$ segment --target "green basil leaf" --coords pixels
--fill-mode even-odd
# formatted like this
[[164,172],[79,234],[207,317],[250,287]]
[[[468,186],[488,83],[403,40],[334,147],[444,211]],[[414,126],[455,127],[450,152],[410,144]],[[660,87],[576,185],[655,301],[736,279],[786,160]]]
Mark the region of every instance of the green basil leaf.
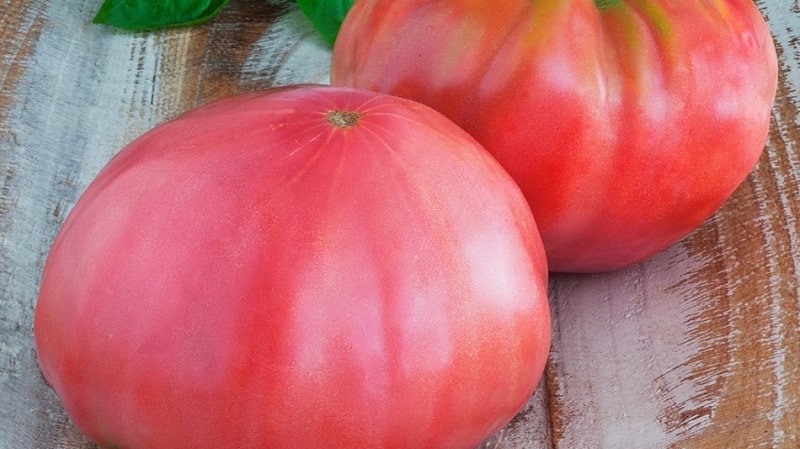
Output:
[[212,19],[230,0],[105,0],[92,22],[130,30],[147,30],[168,27],[196,25]]
[[352,6],[354,0],[297,0],[297,4],[306,17],[308,17],[318,32],[332,45],[334,42],[345,16]]

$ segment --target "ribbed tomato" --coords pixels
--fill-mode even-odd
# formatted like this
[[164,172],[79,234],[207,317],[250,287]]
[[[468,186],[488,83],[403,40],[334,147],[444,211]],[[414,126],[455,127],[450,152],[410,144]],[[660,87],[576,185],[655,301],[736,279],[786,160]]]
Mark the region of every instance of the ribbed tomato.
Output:
[[507,169],[526,194],[539,226],[552,271],[601,271],[622,267],[645,259],[686,235],[718,209],[750,172],[764,148],[776,86],[777,63],[771,35],[752,0],[594,0],[507,0],[496,2],[469,0],[356,0],[342,27],[333,52],[331,83],[366,88],[414,99],[439,110],[475,137]]
[[541,376],[549,347],[550,329],[545,254],[529,207],[515,182],[475,140],[436,111],[408,100],[362,91],[319,86],[294,86],[230,98],[196,109],[143,135],[114,157],[81,196],[55,240],[45,266],[35,316],[35,341],[42,370],[76,425],[102,447],[132,449],[471,448],[508,422],[532,394]]

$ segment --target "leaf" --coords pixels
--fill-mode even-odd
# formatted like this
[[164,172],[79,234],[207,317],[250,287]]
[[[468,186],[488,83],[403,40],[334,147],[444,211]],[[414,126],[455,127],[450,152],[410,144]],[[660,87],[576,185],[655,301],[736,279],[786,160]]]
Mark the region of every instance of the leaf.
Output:
[[306,17],[308,17],[318,32],[327,40],[330,45],[334,43],[339,30],[346,15],[352,6],[354,0],[297,0],[297,4]]
[[196,25],[210,20],[216,16],[229,0],[105,0],[92,22],[130,30],[147,30],[159,28]]

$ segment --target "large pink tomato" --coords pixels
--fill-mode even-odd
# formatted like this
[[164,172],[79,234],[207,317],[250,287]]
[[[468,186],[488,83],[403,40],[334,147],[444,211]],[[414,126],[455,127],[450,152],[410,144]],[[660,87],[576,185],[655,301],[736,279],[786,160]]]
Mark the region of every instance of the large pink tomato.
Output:
[[133,449],[421,449],[472,448],[511,419],[536,388],[548,354],[550,333],[544,250],[528,205],[512,178],[470,136],[436,111],[411,101],[363,91],[317,86],[296,86],[230,98],[200,108],[160,126],[131,143],[106,166],[75,205],[53,245],[45,266],[35,317],[35,341],[42,370],[77,427],[103,447]]
[[366,88],[414,99],[436,108],[474,136],[507,169],[523,190],[536,217],[552,271],[601,271],[622,267],[645,259],[686,235],[719,208],[751,171],[764,147],[776,85],[777,60],[770,34],[752,0],[539,0],[357,0],[346,18],[334,48],[331,77],[332,84]]

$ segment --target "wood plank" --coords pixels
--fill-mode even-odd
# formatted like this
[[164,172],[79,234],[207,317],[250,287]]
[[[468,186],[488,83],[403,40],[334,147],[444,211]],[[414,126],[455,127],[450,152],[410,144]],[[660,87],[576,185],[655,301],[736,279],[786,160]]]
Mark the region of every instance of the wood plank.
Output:
[[[554,336],[551,360],[540,388],[513,422],[482,445],[482,449],[623,449],[798,448],[800,431],[800,181],[800,12],[794,0],[757,1],[773,32],[781,63],[779,87],[767,149],[752,174],[715,216],[682,241],[642,264],[612,273],[592,275],[553,275],[551,282]],[[117,150],[149,128],[192,107],[234,93],[302,82],[326,83],[329,51],[294,5],[279,0],[241,0],[231,3],[211,25],[149,33],[127,33],[88,23],[100,0],[0,0],[0,307],[0,447],[86,449],[93,447],[72,425],[38,371],[30,331],[39,277],[51,241],[79,194]]]

